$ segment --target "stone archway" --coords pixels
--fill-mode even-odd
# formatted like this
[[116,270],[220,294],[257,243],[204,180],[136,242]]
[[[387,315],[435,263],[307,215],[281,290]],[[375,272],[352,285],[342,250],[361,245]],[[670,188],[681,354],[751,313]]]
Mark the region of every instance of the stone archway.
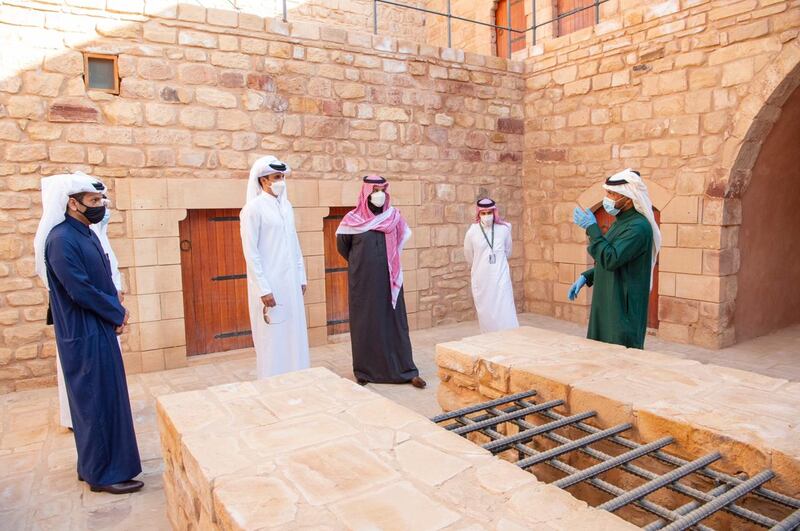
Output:
[[729,137],[723,146],[722,170],[726,178],[723,182],[713,183],[708,190],[708,194],[716,197],[739,198],[749,183],[753,167],[760,152],[763,143],[780,115],[781,107],[800,84],[800,38],[795,38],[791,43],[786,44],[776,58],[758,74],[749,86],[749,91],[733,118]]
[[800,266],[794,268],[792,260],[800,260],[800,252],[795,256],[791,254],[793,249],[800,248],[795,240],[789,241],[795,231],[779,230],[782,224],[800,222],[800,217],[793,214],[800,206],[800,192],[792,182],[800,177],[790,175],[798,166],[786,157],[797,157],[789,146],[800,145],[800,128],[796,125],[800,117],[800,38],[785,45],[776,58],[756,76],[732,121],[730,131],[731,135],[723,146],[722,173],[726,178],[708,186],[707,196],[721,198],[723,203],[721,225],[738,226],[738,239],[730,254],[733,261],[729,270],[736,275],[738,288],[735,301],[730,305],[719,325],[728,328],[729,340],[741,341],[768,333],[798,321],[790,316],[800,314],[800,288],[796,294],[788,284],[782,284],[781,277],[797,276]]
[[797,87],[782,106],[779,117],[764,140],[751,170],[749,183],[741,193],[741,224],[738,231],[738,255],[740,263],[737,279],[738,288],[733,317],[736,341],[740,342],[774,332],[800,323],[800,285],[794,280],[800,277],[800,240],[795,229],[800,223],[800,165],[797,161],[797,148],[800,144],[800,87]]

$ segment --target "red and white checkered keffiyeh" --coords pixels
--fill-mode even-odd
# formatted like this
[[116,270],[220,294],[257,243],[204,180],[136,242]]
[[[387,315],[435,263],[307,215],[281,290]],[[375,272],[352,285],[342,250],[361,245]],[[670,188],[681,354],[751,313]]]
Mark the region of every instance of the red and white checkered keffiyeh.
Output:
[[480,221],[480,211],[489,209],[492,210],[494,218],[493,219],[494,224],[510,226],[508,222],[504,221],[501,217],[497,208],[495,201],[489,198],[484,198],[477,201],[476,206],[476,211],[475,220],[478,224]]
[[[395,308],[403,282],[403,274],[401,264],[401,253],[405,244],[411,236],[411,231],[406,222],[398,210],[391,206],[390,196],[388,192],[388,182],[380,176],[366,176],[364,180],[356,208],[346,214],[335,233],[340,234],[361,234],[368,231],[377,231],[385,233],[387,258],[393,308]],[[373,214],[368,205],[369,197],[373,192],[373,186],[381,186],[386,194],[386,201],[380,214]]]

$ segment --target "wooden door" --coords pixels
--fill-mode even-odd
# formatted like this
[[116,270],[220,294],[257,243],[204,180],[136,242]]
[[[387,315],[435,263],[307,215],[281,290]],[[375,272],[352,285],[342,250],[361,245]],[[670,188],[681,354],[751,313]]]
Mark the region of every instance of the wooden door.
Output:
[[[595,9],[586,9],[577,13],[559,19],[557,27],[557,36],[562,36],[586,27],[594,25],[596,18]],[[594,0],[556,0],[556,11],[557,15],[569,12],[575,9],[594,5]]]
[[352,207],[331,207],[328,217],[323,218],[326,300],[326,310],[328,335],[335,335],[349,332],[348,271],[348,262],[338,253],[336,245],[336,231],[344,215],[352,209]]
[[[511,5],[511,29],[522,31],[526,29],[525,0],[499,0],[497,6],[495,13],[495,25],[508,27],[508,6],[510,1]],[[498,57],[508,57],[508,31],[496,28],[496,48]],[[526,43],[525,33],[512,32],[512,52],[514,52],[525,49]]]
[[[653,273],[653,279],[652,288],[648,304],[648,327],[656,329],[659,327],[658,308],[658,287],[659,269],[657,260]],[[607,213],[601,205],[595,212],[596,218],[599,226],[604,235],[610,228],[616,218]],[[654,208],[654,212],[656,223],[660,226],[660,211]]]
[[248,306],[246,264],[243,254],[239,228],[239,209],[210,209],[206,210],[189,210],[187,218],[180,222],[181,258],[187,349],[187,355],[194,355],[252,347],[252,340]]

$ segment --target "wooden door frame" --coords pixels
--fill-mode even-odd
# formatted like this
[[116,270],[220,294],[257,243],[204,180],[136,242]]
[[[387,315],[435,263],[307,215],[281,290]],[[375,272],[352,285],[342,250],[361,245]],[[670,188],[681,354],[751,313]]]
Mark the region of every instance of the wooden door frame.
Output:
[[[331,273],[347,273],[347,268],[342,271],[338,269],[334,271],[329,270],[328,265],[328,258],[325,254],[324,258],[326,291],[326,323],[328,336],[343,335],[349,333],[349,301],[348,304],[348,318],[345,320],[339,320],[333,322],[329,319],[331,307],[329,306],[328,291],[331,287],[328,283],[329,279],[328,275]],[[324,226],[326,220],[343,219],[346,213],[356,207],[350,206],[344,207],[329,207],[327,216],[323,217],[323,234],[325,238]],[[332,245],[331,252],[339,253],[336,248],[335,233]],[[329,247],[326,243],[326,253]],[[346,263],[347,261],[342,258]]]
[[[527,14],[525,11],[525,0],[495,0],[493,5],[492,14],[492,19],[495,25],[503,25],[507,24],[507,19],[500,21],[497,20],[501,2],[505,2],[506,9],[511,9],[511,3],[517,3],[522,4],[523,11],[521,25],[516,25],[512,15],[511,27],[517,29],[525,29],[527,26]],[[508,46],[507,37],[500,38],[499,36],[501,31],[506,31],[499,28],[493,28],[492,37],[496,56],[506,58],[508,54],[500,54],[500,46]],[[517,51],[524,50],[527,46],[527,33],[518,34],[512,33],[511,53],[512,55]],[[522,47],[515,50],[514,45],[520,41],[523,43]]]
[[[246,282],[241,282],[243,275],[246,279],[246,263],[242,254],[234,255],[225,243],[239,237],[239,209],[187,209],[187,216],[179,222],[183,292],[187,357],[248,348],[252,347],[252,336],[249,315],[249,303]],[[226,300],[232,295],[237,304],[233,308],[226,303],[217,305],[214,300],[201,301],[201,306],[208,304],[210,308],[218,307],[211,313],[221,315],[224,321],[215,323],[237,327],[229,329],[223,325],[222,332],[213,337],[207,335],[209,328],[214,329],[207,318],[201,318],[196,313],[198,299],[220,295]],[[188,259],[196,246],[207,252],[209,257],[215,257],[217,263],[213,264],[207,259]],[[227,274],[211,277],[211,284],[207,283],[209,274],[227,270]],[[231,236],[230,223],[236,223],[237,228]],[[190,289],[186,289],[187,280],[193,285]],[[209,247],[211,239],[216,243]],[[220,257],[220,250],[226,255]],[[234,242],[233,247],[241,247]]]

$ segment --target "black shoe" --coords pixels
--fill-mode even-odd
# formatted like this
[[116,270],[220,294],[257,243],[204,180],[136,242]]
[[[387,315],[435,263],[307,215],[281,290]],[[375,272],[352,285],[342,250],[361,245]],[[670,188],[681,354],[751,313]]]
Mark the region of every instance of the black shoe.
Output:
[[357,381],[358,385],[363,386],[367,385],[369,383],[367,380],[361,379],[357,379]]
[[112,494],[126,494],[139,491],[144,486],[143,482],[136,480],[129,480],[118,483],[104,486],[92,485],[90,487],[91,491],[96,492],[104,492]]

